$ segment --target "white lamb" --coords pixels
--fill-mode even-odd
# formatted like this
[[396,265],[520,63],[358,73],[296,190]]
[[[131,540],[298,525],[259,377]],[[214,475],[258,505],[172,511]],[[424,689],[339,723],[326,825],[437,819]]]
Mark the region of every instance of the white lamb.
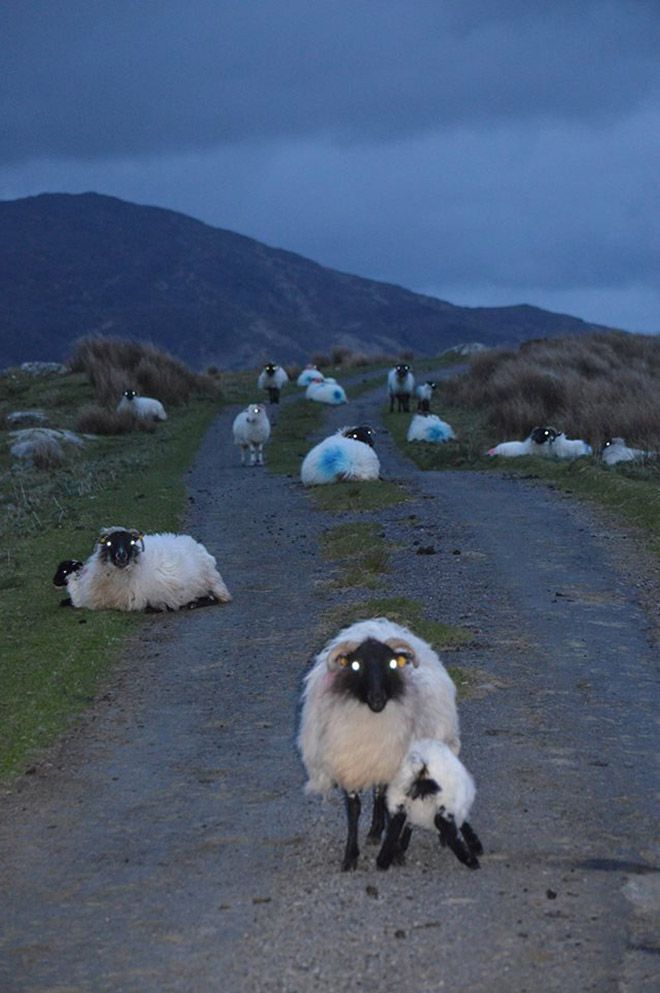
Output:
[[217,568],[215,559],[203,545],[188,535],[167,533],[144,535],[134,529],[111,527],[102,530],[96,542],[95,550],[83,565],[70,560],[59,565],[54,581],[58,585],[66,585],[73,606],[95,610],[139,611],[143,610],[160,611],[192,608],[228,601],[232,598]]
[[433,381],[427,381],[416,387],[415,392],[417,399],[417,411],[429,413],[434,390],[437,388],[437,383]]
[[301,387],[307,387],[311,382],[315,381],[322,382],[324,378],[322,374],[315,365],[307,365],[300,374],[297,379],[297,385]]
[[331,405],[340,405],[348,402],[346,394],[343,388],[333,379],[326,379],[321,382],[313,381],[308,385],[305,395],[307,399]]
[[357,837],[361,805],[358,791],[373,787],[376,791],[370,837],[376,841],[381,837],[385,819],[384,789],[394,779],[412,741],[417,738],[433,737],[445,742],[456,754],[460,750],[459,728],[454,684],[431,646],[401,625],[382,617],[358,622],[340,631],[319,653],[306,677],[298,743],[308,776],[306,791],[327,794],[335,785],[345,792],[348,832],[343,869],[355,869],[359,853]]
[[413,442],[418,441],[434,443],[443,443],[456,437],[454,430],[448,423],[440,419],[437,415],[420,413],[413,415],[407,434],[407,442]]
[[481,842],[467,820],[476,794],[473,778],[463,764],[445,743],[432,739],[421,739],[412,743],[397,774],[387,788],[386,802],[390,818],[382,848],[377,858],[377,867],[387,869],[393,860],[401,861],[409,843],[412,826],[438,831],[441,844],[449,847],[460,861],[472,869],[480,868],[477,856],[483,853]]
[[393,412],[396,400],[398,412],[410,412],[410,400],[414,390],[415,384],[415,380],[408,364],[404,363],[399,363],[388,372],[387,381],[387,385],[390,402],[390,412]]
[[578,439],[567,439],[562,431],[551,438],[548,445],[545,454],[552,458],[566,460],[592,455],[593,453],[591,446],[585,441]]
[[337,433],[325,439],[310,450],[304,458],[301,468],[301,482],[306,486],[328,484],[343,481],[358,481],[377,480],[381,471],[378,457],[373,448],[373,430],[367,426],[341,428]]
[[263,448],[270,438],[271,428],[270,422],[264,405],[256,403],[250,405],[238,414],[234,420],[232,429],[234,444],[240,446],[241,458],[241,464],[244,464],[249,453],[250,465],[263,465]]
[[159,400],[150,397],[138,396],[136,392],[132,390],[125,390],[117,408],[117,412],[129,411],[139,418],[155,421],[163,421],[167,420],[167,415],[163,406]]
[[269,402],[273,404],[279,403],[281,389],[289,380],[288,374],[281,366],[274,363],[267,363],[261,372],[258,377],[257,384],[258,388],[267,391],[269,396]]
[[605,441],[601,451],[601,458],[604,464],[609,466],[624,462],[640,462],[657,457],[657,453],[650,451],[645,451],[627,446],[623,438],[619,437],[614,437]]
[[517,441],[503,442],[488,450],[487,454],[491,456],[512,457],[518,457],[530,455],[549,455],[549,443],[558,433],[551,427],[535,427],[524,441]]

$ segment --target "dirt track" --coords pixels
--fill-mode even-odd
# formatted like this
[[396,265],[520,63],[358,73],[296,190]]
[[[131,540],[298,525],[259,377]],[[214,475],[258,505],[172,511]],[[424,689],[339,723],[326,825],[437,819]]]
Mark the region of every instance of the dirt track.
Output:
[[[378,446],[384,476],[410,479],[412,500],[377,516],[387,540],[396,546],[388,590],[421,600],[431,616],[470,627],[476,643],[446,660],[477,672],[477,691],[461,705],[464,759],[477,779],[478,797],[473,819],[488,852],[478,873],[465,870],[430,835],[414,834],[407,866],[380,874],[366,845],[357,873],[339,872],[344,831],[343,808],[303,797],[303,773],[293,743],[299,685],[307,660],[321,644],[324,613],[343,597],[327,588],[328,567],[319,560],[316,538],[335,519],[312,510],[297,481],[241,467],[229,439],[230,412],[212,425],[188,480],[192,502],[187,528],[216,554],[235,601],[227,607],[150,619],[127,655],[122,669],[77,733],[0,801],[2,865],[0,989],[3,993],[265,993],[351,990],[404,992],[649,991],[659,988],[657,915],[660,899],[653,803],[657,652],[649,620],[616,553],[617,535],[603,530],[591,511],[544,487],[493,474],[419,473],[381,436]],[[383,389],[327,416],[327,426],[377,420]],[[418,546],[435,545],[436,555],[417,556]]]

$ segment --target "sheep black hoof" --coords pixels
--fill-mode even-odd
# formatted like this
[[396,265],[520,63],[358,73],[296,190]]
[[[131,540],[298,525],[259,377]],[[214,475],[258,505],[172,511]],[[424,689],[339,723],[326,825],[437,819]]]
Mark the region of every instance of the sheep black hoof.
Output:
[[471,856],[467,859],[466,859],[464,864],[471,870],[475,870],[480,868],[480,864],[478,860],[475,856]]
[[60,601],[59,606],[62,607],[73,607],[73,606],[71,598],[65,598]]
[[345,859],[342,864],[342,871],[352,871],[357,869],[358,861],[357,855],[356,857],[353,857]]

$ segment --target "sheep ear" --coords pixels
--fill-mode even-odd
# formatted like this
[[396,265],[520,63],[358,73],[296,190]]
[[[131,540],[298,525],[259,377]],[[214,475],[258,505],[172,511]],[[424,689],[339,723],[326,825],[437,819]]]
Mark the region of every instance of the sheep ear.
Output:
[[332,671],[336,671],[347,666],[348,662],[347,655],[357,647],[355,643],[343,642],[331,650],[328,655],[327,662],[328,669]]
[[397,658],[401,657],[406,659],[406,664],[410,664],[414,667],[419,667],[419,661],[412,647],[407,642],[396,639],[391,639],[386,642]]

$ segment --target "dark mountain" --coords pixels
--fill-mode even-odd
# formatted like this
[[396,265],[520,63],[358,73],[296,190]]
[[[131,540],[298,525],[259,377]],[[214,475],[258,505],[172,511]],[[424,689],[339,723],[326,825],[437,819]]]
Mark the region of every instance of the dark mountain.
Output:
[[593,327],[578,319],[528,306],[496,308],[463,308],[392,285],[342,273],[226,230],[214,228],[179,213],[90,193],[82,195],[48,194],[0,203],[1,367],[27,360],[60,360],[67,357],[74,339],[93,332],[150,341],[198,367],[213,363],[225,368],[252,367],[271,358],[283,362],[308,360],[311,355],[341,343],[359,351],[397,353],[406,348],[418,355],[434,355],[453,345],[476,341],[498,344],[586,331]]

